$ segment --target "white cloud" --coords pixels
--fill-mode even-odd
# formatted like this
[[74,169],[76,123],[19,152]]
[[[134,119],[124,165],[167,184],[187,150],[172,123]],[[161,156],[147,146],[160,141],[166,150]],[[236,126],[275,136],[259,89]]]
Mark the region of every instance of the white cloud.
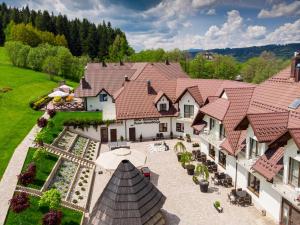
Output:
[[295,1],[289,4],[285,3],[276,4],[272,6],[271,10],[262,9],[259,13],[258,16],[258,18],[272,18],[284,16],[295,16],[300,15],[300,1]]
[[266,33],[267,32],[266,27],[262,26],[257,26],[258,25],[254,26],[248,26],[246,33],[246,37],[247,36],[250,38],[258,39],[264,37],[264,36]]
[[214,3],[218,1],[216,0],[193,0],[192,2],[192,6],[195,8],[201,8],[203,7],[212,5]]
[[214,9],[209,9],[206,14],[207,15],[216,15],[216,10]]

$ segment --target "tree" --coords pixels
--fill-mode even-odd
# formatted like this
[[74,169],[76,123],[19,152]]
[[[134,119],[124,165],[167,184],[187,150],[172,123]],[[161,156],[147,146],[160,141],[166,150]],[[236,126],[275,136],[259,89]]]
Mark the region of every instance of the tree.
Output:
[[109,56],[110,60],[115,61],[119,61],[123,60],[123,59],[126,54],[126,43],[124,37],[117,35],[113,43],[109,48]]
[[70,32],[70,41],[69,46],[70,44],[70,50],[72,54],[76,56],[80,56],[82,53],[81,43],[79,29],[80,29],[79,24],[79,20],[77,19],[71,23]]
[[30,206],[29,199],[29,195],[27,193],[23,192],[17,192],[10,201],[10,208],[13,212],[18,213],[22,212]]
[[18,61],[18,53],[21,48],[22,50],[23,44],[20,42],[13,41],[9,41],[5,43],[5,47],[6,51],[7,52],[10,59],[13,65],[17,65]]
[[54,79],[54,75],[58,74],[60,66],[60,64],[57,57],[53,56],[47,56],[43,63],[42,69],[43,71],[44,72],[49,74],[49,79],[52,80]]
[[30,50],[30,46],[26,45],[21,45],[23,46],[20,46],[19,50],[18,50],[16,62],[16,66],[26,68],[27,66],[27,58]]
[[57,51],[57,55],[56,56],[59,63],[58,75],[63,77],[66,78],[71,77],[71,72],[70,74],[71,69],[72,61],[73,56],[72,55],[68,49],[63,47],[59,47]]
[[231,56],[215,55],[214,58],[213,62],[214,72],[214,78],[223,79],[235,79],[239,71],[238,65],[236,60]]
[[43,194],[39,201],[39,207],[45,207],[54,210],[59,208],[61,201],[61,196],[59,191],[55,189],[51,189],[47,191],[43,193]]
[[87,41],[89,44],[88,51],[88,55],[93,59],[97,57],[98,55],[98,45],[99,45],[97,37],[98,36],[96,28],[94,24],[90,26],[88,34]]
[[62,220],[62,212],[60,211],[51,210],[43,216],[43,225],[60,225]]
[[17,41],[21,41],[22,43],[27,44],[33,47],[34,47],[41,43],[41,40],[35,29],[29,23],[28,25],[22,24],[14,24],[11,30],[11,40]]
[[44,59],[48,56],[47,54],[47,50],[45,48],[41,47],[37,47],[35,48],[31,48],[28,54],[28,64],[29,68],[34,69],[32,70],[42,71],[42,67]]
[[3,28],[2,22],[0,19],[0,45],[3,45],[5,41],[4,26]]

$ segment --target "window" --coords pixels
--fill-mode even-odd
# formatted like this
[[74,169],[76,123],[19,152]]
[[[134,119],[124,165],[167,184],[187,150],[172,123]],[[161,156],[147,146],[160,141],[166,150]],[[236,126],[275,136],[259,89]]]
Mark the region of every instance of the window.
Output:
[[225,129],[223,124],[220,124],[219,137],[220,140],[222,140],[226,137],[225,134]]
[[165,103],[164,103],[160,104],[159,112],[160,111],[167,111],[167,104]]
[[219,151],[219,160],[218,158],[219,163],[222,167],[226,168],[226,154],[221,151]]
[[159,132],[167,132],[167,123],[160,123],[159,126]]
[[215,120],[211,118],[210,118],[209,122],[209,126],[210,130],[214,128],[215,126]]
[[100,102],[104,102],[108,100],[107,98],[107,94],[105,93],[101,93],[100,96]]
[[252,138],[250,138],[249,149],[249,156],[250,158],[254,158],[258,156],[259,156],[258,147],[258,142]]
[[182,123],[176,123],[176,131],[179,132],[184,132],[184,124]]
[[192,105],[184,105],[184,118],[190,118],[194,116],[194,106]]
[[209,156],[213,158],[214,160],[215,158],[215,149],[213,145],[209,144]]
[[295,159],[290,158],[289,167],[289,184],[290,184],[295,187],[300,187],[299,171],[300,167],[300,162],[295,160]]
[[258,196],[259,195],[260,187],[260,180],[252,174],[250,173],[248,173],[248,189],[252,192]]

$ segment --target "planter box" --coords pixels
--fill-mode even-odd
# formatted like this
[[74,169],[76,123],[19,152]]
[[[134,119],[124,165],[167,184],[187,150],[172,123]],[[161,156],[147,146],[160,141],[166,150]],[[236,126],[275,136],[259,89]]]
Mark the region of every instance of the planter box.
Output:
[[187,165],[186,167],[188,175],[194,175],[195,166],[193,165]]
[[218,207],[214,204],[215,209],[220,213],[224,212],[223,211],[223,208],[221,207],[222,206]]
[[209,182],[207,181],[203,181],[203,180],[199,182],[200,184],[200,191],[204,193],[207,193],[208,191]]

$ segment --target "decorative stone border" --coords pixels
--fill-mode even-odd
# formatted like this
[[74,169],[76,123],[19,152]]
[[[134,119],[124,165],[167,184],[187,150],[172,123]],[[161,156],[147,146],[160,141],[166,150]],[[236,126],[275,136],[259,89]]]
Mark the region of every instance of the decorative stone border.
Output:
[[42,192],[46,191],[49,186],[51,181],[54,177],[54,176],[57,172],[58,169],[61,164],[62,160],[63,160],[61,156],[59,156],[59,158],[52,170],[50,174],[48,176],[43,186],[40,191]]

